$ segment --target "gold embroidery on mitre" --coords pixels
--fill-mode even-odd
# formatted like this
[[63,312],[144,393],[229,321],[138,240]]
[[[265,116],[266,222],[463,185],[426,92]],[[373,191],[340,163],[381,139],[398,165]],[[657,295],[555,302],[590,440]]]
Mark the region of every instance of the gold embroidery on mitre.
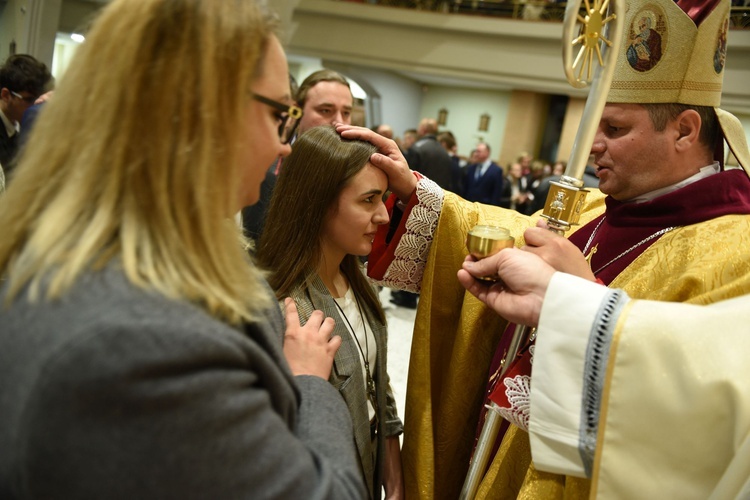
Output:
[[626,38],[617,61],[612,84],[607,101],[615,103],[676,103],[717,107],[720,103],[726,50],[726,35],[721,33],[728,18],[730,1],[721,0],[698,26],[673,0],[629,0],[625,15]]
[[629,82],[620,81],[612,83],[612,87],[621,90],[637,90],[644,89],[661,90],[678,89],[682,88],[692,90],[715,92],[721,92],[722,87],[721,84],[689,81],[681,81]]
[[726,59],[727,39],[727,34],[729,19],[727,18],[724,22],[721,29],[719,31],[717,38],[716,49],[714,53],[714,69],[717,74],[720,74],[724,68]]
[[628,63],[633,70],[640,72],[650,71],[661,61],[663,53],[667,51],[668,32],[664,14],[661,8],[653,4],[648,4],[639,10],[632,19],[629,26],[628,39],[625,49],[625,55]]

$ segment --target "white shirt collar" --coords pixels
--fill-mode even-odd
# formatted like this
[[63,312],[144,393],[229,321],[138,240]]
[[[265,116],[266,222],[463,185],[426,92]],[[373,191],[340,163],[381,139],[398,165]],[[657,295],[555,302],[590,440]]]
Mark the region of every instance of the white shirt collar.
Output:
[[639,203],[651,201],[661,196],[677,190],[698,181],[720,172],[721,169],[719,164],[716,160],[713,164],[701,168],[699,172],[675,184],[658,189],[639,196],[629,201],[630,202]]
[[19,130],[19,125],[12,122],[0,109],[0,118],[4,125],[8,136],[11,137],[16,134]]
[[491,164],[492,161],[493,160],[489,159],[484,162],[480,164],[479,165],[478,170],[479,168],[479,175],[484,175],[484,174],[487,170]]

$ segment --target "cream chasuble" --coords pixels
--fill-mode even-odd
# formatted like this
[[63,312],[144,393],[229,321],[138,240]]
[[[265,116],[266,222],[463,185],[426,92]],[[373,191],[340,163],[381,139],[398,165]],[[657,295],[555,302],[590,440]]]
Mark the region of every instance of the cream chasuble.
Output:
[[[706,304],[750,293],[750,230],[750,218],[744,215],[729,215],[677,229],[664,235],[646,250],[611,283],[609,287],[624,289],[631,297],[673,302]],[[525,499],[554,498],[586,498],[589,494],[588,480],[537,471],[533,466],[528,434],[511,425],[479,489],[478,498],[503,498],[505,493]]]
[[[631,301],[625,305],[611,327],[611,344],[601,402],[591,497],[616,498],[744,499],[750,497],[750,369],[747,362],[750,340],[750,295],[705,306],[646,301]],[[613,291],[571,276],[557,273],[550,285],[542,312],[533,373],[530,432],[534,458],[539,467],[551,470],[574,470],[578,448],[581,391],[573,387],[580,383],[586,352],[581,347],[594,329],[597,307]],[[565,323],[557,320],[562,316],[569,318]]]

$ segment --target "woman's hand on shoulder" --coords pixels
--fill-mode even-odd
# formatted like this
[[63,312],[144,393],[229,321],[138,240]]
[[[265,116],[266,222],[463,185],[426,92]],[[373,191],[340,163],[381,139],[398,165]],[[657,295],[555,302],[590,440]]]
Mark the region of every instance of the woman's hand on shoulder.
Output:
[[408,203],[411,196],[416,189],[417,179],[410,169],[407,162],[395,141],[382,136],[369,129],[350,125],[336,124],[336,130],[344,138],[362,140],[369,142],[378,148],[378,152],[373,154],[370,160],[372,164],[385,172],[388,177],[389,189],[404,203]]
[[326,318],[322,311],[314,311],[305,325],[301,326],[296,305],[291,298],[286,298],[284,302],[286,310],[286,328],[283,351],[291,370],[294,375],[312,375],[328,380],[330,375],[335,354],[342,343],[341,337],[332,335],[335,323],[331,317]]

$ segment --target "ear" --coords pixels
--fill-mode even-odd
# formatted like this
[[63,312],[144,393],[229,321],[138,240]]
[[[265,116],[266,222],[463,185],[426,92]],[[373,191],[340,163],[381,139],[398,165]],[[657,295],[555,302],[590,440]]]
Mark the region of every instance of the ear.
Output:
[[700,131],[702,122],[700,116],[696,110],[688,109],[679,114],[675,119],[673,124],[677,133],[677,137],[675,143],[675,147],[678,152],[683,152],[687,151],[699,142]]
[[7,88],[3,87],[0,91],[0,99],[6,101],[8,100],[13,96]]

